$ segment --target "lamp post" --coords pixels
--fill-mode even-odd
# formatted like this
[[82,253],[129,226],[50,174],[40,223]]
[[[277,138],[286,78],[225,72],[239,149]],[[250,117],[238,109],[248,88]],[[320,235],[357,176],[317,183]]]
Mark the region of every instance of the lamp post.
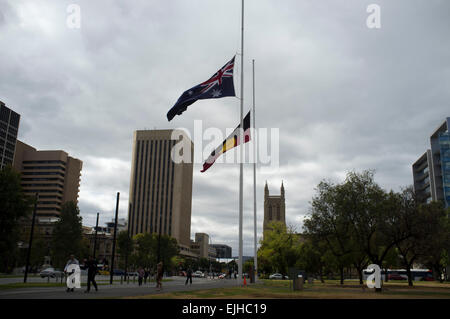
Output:
[[33,208],[32,222],[31,226],[29,243],[27,255],[25,271],[24,278],[24,283],[28,282],[27,281],[28,271],[30,260],[32,245],[33,235],[34,231],[35,219],[37,205],[38,199],[38,193],[36,193],[35,197],[34,210]]

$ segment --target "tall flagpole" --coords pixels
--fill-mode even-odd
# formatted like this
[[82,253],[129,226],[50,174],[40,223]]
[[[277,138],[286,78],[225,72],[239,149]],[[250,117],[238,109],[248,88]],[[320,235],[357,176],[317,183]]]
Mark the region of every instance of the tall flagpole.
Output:
[[256,161],[257,157],[256,150],[256,136],[255,113],[255,61],[253,58],[252,62],[253,80],[253,118],[253,146],[253,157],[254,161],[253,166],[253,171],[254,193],[254,278],[256,283],[257,277],[257,221],[257,214],[256,191]]
[[244,142],[243,129],[243,112],[244,90],[244,0],[242,0],[241,25],[241,85],[240,92],[241,96],[240,103],[240,129],[239,131],[241,148],[240,146],[240,176],[239,199],[239,250],[238,273],[238,285],[241,285],[242,281],[243,265],[243,153]]

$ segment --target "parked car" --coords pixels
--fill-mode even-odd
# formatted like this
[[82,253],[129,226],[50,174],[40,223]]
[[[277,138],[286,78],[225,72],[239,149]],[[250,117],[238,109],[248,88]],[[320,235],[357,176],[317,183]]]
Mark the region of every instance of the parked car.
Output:
[[225,279],[227,275],[223,273],[219,275],[218,278],[221,279]]
[[[123,276],[125,275],[125,271],[120,269],[114,269],[113,271],[113,275],[116,276]],[[108,275],[110,274],[109,270],[108,272],[107,270]]]
[[406,278],[398,274],[389,274],[388,277],[389,280],[406,280]]
[[55,269],[55,268],[50,267],[45,269],[40,272],[40,277],[43,278],[49,277],[52,278],[58,278],[63,276],[63,272]]
[[425,276],[420,280],[423,281],[434,281],[435,279],[431,276]]
[[197,271],[192,274],[194,278],[195,277],[203,278],[205,277],[204,273],[200,271]]
[[[128,272],[128,276],[134,276],[138,277],[140,275],[135,271],[131,272]],[[121,272],[123,273],[120,275],[125,275],[125,273],[123,270]],[[115,272],[117,271],[116,269]]]
[[111,273],[107,270],[100,270],[99,273],[100,275],[109,276],[110,274]]
[[283,279],[283,275],[278,273],[273,273],[275,274],[271,274],[269,277],[269,279],[279,279],[277,280]]

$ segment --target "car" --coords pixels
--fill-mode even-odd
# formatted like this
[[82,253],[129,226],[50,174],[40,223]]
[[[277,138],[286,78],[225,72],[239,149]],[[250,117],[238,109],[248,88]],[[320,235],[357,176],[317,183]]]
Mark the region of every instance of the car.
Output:
[[204,273],[200,271],[197,271],[192,274],[194,278],[195,277],[203,278],[205,277]]
[[99,274],[101,275],[108,276],[110,275],[110,272],[107,270],[99,270]]
[[423,281],[434,281],[435,279],[431,276],[425,276],[420,280]]
[[218,278],[221,279],[225,279],[227,275],[223,273],[219,275]]
[[398,274],[389,274],[388,277],[389,280],[405,280],[407,279],[402,276]]
[[[136,277],[140,275],[135,271],[131,272],[128,272],[128,276],[136,276]],[[115,276],[117,271],[121,272],[122,273],[116,275],[125,275],[125,272],[122,270],[114,270],[114,272]]]
[[58,278],[63,276],[63,272],[52,267],[50,267],[41,271],[39,275],[40,275],[41,278],[47,278],[45,277],[54,278]]
[[283,275],[278,273],[275,273],[271,275],[270,274],[269,279],[276,279],[280,280],[283,279]]

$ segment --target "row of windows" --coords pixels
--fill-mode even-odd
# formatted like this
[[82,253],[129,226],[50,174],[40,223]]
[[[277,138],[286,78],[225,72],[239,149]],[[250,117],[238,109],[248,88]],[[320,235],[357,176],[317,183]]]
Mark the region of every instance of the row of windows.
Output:
[[43,177],[41,178],[22,178],[22,181],[58,181],[62,183],[64,183],[64,179],[62,179],[58,177],[51,178],[49,177]]
[[60,208],[54,207],[36,207],[36,210],[39,211],[60,211]]
[[40,161],[23,161],[23,164],[61,164],[66,165],[66,162],[59,160],[42,160]]
[[[37,194],[46,193],[53,193],[62,194],[64,193],[60,190],[50,189],[28,189],[23,191],[28,194],[34,194],[39,193]],[[63,198],[57,197],[61,199]],[[24,186],[23,183],[22,186]],[[40,195],[39,195],[40,197],[42,196]],[[54,196],[56,195],[51,195]]]
[[31,183],[33,184],[25,183],[21,183],[22,187],[53,187],[64,188],[59,184],[37,184]]
[[61,166],[28,166],[24,167],[24,170],[57,170],[61,170],[65,171],[65,167]]
[[58,175],[64,177],[65,175],[64,173],[60,172],[23,172],[22,175]]
[[[52,201],[38,201],[38,204],[45,205],[58,205],[62,204],[60,202]],[[40,198],[42,198],[41,196]]]

